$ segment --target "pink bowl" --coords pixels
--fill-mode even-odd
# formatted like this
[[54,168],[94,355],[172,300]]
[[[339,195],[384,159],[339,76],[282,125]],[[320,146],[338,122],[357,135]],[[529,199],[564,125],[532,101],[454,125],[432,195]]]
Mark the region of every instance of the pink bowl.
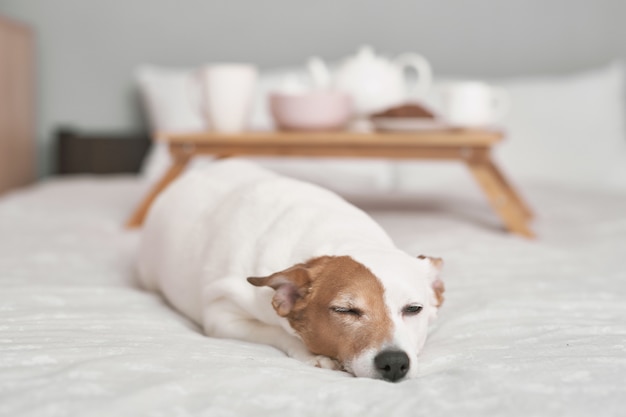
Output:
[[339,92],[318,91],[295,94],[283,93],[272,93],[269,98],[270,102],[270,110],[277,128],[284,130],[302,130],[309,131],[340,130],[346,127],[353,113],[352,99],[349,95]]

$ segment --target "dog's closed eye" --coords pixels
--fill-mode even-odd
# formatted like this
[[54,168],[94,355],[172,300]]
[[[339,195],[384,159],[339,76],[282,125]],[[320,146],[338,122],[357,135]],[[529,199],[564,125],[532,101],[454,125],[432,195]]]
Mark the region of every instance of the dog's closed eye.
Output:
[[341,307],[335,306],[330,308],[332,312],[343,315],[348,315],[353,316],[358,318],[362,316],[363,315],[363,311],[357,308],[351,307]]
[[403,315],[408,316],[413,316],[418,314],[422,311],[423,307],[422,305],[416,304],[409,304],[404,307],[402,311]]

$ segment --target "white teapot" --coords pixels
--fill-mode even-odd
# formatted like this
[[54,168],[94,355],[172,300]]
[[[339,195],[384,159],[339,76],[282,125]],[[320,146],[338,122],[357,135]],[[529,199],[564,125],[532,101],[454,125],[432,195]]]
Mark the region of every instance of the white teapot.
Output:
[[[308,69],[315,85],[319,88],[333,88],[350,94],[353,98],[355,110],[358,116],[363,116],[380,111],[404,101],[408,98],[419,99],[424,97],[432,84],[432,70],[428,61],[420,55],[413,53],[402,54],[391,60],[375,54],[373,48],[369,46],[362,46],[355,56],[346,58],[332,75],[325,63],[318,57],[311,57],[308,62]],[[411,93],[406,77],[406,71],[411,67],[417,74],[417,82]]]

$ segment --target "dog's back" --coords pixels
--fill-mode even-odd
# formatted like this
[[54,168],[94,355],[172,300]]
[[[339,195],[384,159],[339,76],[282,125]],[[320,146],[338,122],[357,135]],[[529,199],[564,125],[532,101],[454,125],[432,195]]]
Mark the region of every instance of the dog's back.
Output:
[[155,202],[147,218],[143,232],[138,265],[141,282],[145,288],[161,291],[175,307],[201,324],[202,290],[207,282],[236,276],[240,279],[242,296],[255,290],[244,280],[249,276],[265,275],[316,256],[346,253],[353,242],[375,241],[377,245],[393,245],[386,234],[365,213],[344,201],[337,195],[314,185],[279,176],[246,161],[226,160],[185,174],[163,192]]

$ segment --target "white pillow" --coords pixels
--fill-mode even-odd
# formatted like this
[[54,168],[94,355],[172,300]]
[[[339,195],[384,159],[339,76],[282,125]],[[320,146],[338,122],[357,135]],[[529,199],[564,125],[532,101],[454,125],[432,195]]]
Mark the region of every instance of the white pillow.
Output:
[[[505,140],[495,148],[495,158],[503,170],[515,182],[519,180],[545,181],[573,186],[626,189],[626,141],[624,129],[625,108],[624,103],[624,67],[620,62],[581,73],[559,76],[532,77],[492,81],[509,91],[513,108],[501,123],[507,134]],[[412,162],[397,165],[397,187],[403,190],[412,190],[437,187],[453,182],[469,184],[470,177],[460,165],[453,168],[445,165],[433,166]]]
[[[206,130],[207,126],[194,103],[200,103],[199,97],[191,97],[190,93],[193,89],[193,70],[170,70],[153,67],[143,67],[138,70],[137,77],[151,125],[151,129],[156,132],[181,132]],[[389,189],[392,185],[391,165],[388,161],[327,158],[267,158],[249,158],[281,174],[318,184],[341,193],[358,192]],[[259,79],[251,121],[252,129],[266,130],[274,128],[267,104],[267,97],[270,92],[279,89],[289,77],[306,83],[307,77],[306,72],[302,67],[261,72]],[[169,166],[171,160],[165,144],[154,143],[142,165],[141,172],[142,176],[151,182],[158,180]],[[208,163],[211,158],[194,158],[191,167]]]
[[139,87],[142,99],[152,131],[180,132],[205,130],[207,126],[200,110],[200,98],[192,70],[165,69],[151,66],[143,66],[138,69],[135,74]]
[[603,187],[626,184],[626,139],[624,129],[625,108],[624,103],[624,68],[620,62],[606,67],[568,76],[512,80],[500,84],[510,92],[514,108],[504,122],[509,132],[507,140],[498,150],[498,159],[515,175],[524,178],[595,187]]

